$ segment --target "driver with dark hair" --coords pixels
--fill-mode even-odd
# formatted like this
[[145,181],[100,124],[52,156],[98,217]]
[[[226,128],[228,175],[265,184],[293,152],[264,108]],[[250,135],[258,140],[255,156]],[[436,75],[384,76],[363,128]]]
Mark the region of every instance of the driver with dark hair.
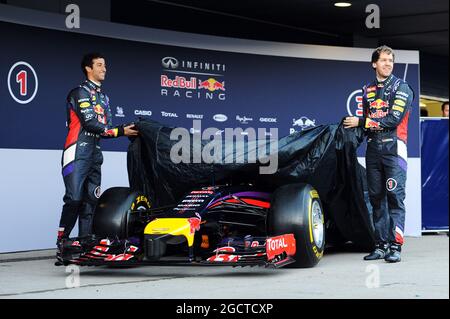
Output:
[[94,207],[100,195],[101,169],[103,158],[100,146],[100,138],[114,138],[122,136],[136,136],[138,132],[133,125],[113,127],[108,95],[102,92],[101,85],[106,73],[106,66],[104,57],[98,53],[91,53],[84,56],[81,63],[81,68],[86,77],[85,81],[68,94],[66,107],[68,132],[62,157],[62,171],[65,187],[64,203],[61,215],[57,239],[58,248],[62,238],[68,238],[78,218],[79,221],[79,237],[91,234]]

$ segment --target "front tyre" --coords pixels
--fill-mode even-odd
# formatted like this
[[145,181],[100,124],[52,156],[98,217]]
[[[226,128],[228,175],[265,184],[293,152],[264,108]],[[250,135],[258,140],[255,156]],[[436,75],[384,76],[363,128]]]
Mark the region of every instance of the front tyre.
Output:
[[113,237],[114,238],[125,239],[134,236],[140,236],[136,220],[132,211],[149,209],[151,205],[146,196],[138,192],[132,191],[127,187],[114,187],[106,190],[99,199],[94,213],[93,226],[93,233],[101,238]]
[[321,202],[317,192],[311,185],[305,184],[288,184],[279,188],[274,192],[267,222],[269,236],[274,236],[291,233],[294,234],[296,241],[296,253],[294,258],[297,261],[289,266],[297,268],[306,268],[315,266],[322,258],[325,245],[325,235],[323,210]]

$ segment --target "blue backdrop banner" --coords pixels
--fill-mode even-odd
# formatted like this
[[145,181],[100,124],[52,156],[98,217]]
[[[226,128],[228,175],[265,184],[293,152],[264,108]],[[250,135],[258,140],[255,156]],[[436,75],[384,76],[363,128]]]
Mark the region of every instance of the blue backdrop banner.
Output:
[[[338,123],[344,116],[361,114],[361,87],[375,77],[367,56],[368,62],[344,61],[237,53],[180,47],[109,38],[6,23],[1,22],[0,27],[2,38],[2,49],[0,53],[0,80],[8,82],[0,86],[0,102],[3,120],[0,129],[0,148],[62,150],[67,130],[65,126],[66,119],[65,102],[68,92],[82,82],[83,76],[80,66],[81,57],[87,52],[98,51],[105,55],[108,70],[103,87],[109,98],[115,124],[131,122],[139,116],[152,119],[170,126],[192,127],[194,119],[201,120],[202,128],[213,127],[220,131],[227,127],[279,128],[278,137],[323,124]],[[418,99],[416,98],[410,118],[408,145],[409,157],[420,157]],[[397,63],[393,73],[409,82],[418,97],[419,87],[419,65]],[[126,138],[118,141],[103,141],[103,150],[125,151],[128,144]],[[364,156],[364,147],[360,147],[358,156]]]
[[421,121],[421,131],[422,139],[421,154],[422,162],[422,227],[423,230],[440,230],[449,228],[449,187],[448,183],[449,173],[449,119],[430,119]]

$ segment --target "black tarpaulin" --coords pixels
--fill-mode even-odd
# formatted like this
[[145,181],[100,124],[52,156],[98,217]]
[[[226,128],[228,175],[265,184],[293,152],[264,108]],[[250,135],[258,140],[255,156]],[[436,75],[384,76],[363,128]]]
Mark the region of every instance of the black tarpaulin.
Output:
[[[173,204],[193,188],[214,185],[250,183],[265,190],[273,191],[276,187],[290,183],[308,183],[317,189],[323,205],[326,224],[327,243],[339,243],[350,241],[369,250],[375,243],[368,209],[364,198],[365,180],[364,168],[360,166],[357,160],[356,150],[363,138],[362,129],[344,129],[342,125],[333,124],[319,126],[278,139],[278,168],[274,174],[264,175],[260,173],[260,166],[269,166],[258,161],[253,163],[246,160],[242,163],[225,163],[230,155],[225,150],[216,163],[174,163],[171,158],[171,149],[180,141],[169,139],[173,128],[154,121],[142,120],[136,123],[140,136],[132,141],[128,150],[128,169],[130,188],[142,191],[153,201],[155,207]],[[237,148],[231,155],[235,155],[238,149],[246,156],[256,148],[247,141],[241,145],[244,149]],[[199,149],[194,149],[193,135],[189,133],[190,143],[189,150],[191,155]],[[204,147],[211,141],[205,140],[200,143]]]

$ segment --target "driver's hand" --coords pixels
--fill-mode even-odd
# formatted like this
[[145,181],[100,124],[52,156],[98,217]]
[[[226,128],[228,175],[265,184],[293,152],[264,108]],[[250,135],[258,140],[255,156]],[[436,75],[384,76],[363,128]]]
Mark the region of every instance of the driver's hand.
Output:
[[134,124],[127,126],[124,127],[124,135],[127,136],[137,136],[138,134],[139,133]]
[[359,118],[357,117],[346,117],[343,122],[344,126],[344,128],[354,128],[359,126]]

